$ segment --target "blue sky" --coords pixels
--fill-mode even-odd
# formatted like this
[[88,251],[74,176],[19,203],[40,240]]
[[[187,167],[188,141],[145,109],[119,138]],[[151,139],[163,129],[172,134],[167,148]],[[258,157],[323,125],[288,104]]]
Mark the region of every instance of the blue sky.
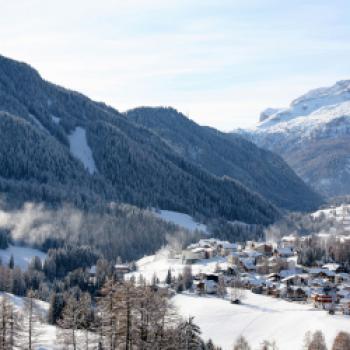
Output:
[[34,0],[0,0],[1,11],[0,28],[0,54],[27,62],[39,70],[45,79],[82,92],[94,99],[104,101],[122,111],[139,105],[173,106],[201,124],[213,126],[225,130],[252,125],[257,121],[260,111],[267,107],[286,107],[291,100],[310,89],[333,84],[337,80],[350,79],[350,0],[295,0],[291,1],[261,0],[122,0],[66,0],[56,1]]

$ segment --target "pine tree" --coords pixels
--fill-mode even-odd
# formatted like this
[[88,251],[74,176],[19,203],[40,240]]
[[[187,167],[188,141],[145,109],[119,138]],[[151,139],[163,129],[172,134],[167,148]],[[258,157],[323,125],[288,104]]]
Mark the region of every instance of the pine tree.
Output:
[[201,345],[201,340],[200,336],[201,332],[199,327],[193,322],[194,317],[189,317],[186,321],[182,322],[179,326],[180,332],[180,343],[181,349],[186,350],[199,350]]
[[14,258],[13,254],[11,254],[10,259],[8,265],[10,269],[13,269],[14,267]]
[[62,294],[59,294],[55,292],[53,292],[50,297],[48,315],[48,323],[54,325],[60,317],[64,307],[64,303]]
[[184,289],[187,290],[191,288],[192,287],[193,281],[192,269],[191,265],[186,265],[183,270],[183,279]]
[[169,268],[167,274],[165,281],[166,284],[170,286],[172,282],[172,276],[171,271]]

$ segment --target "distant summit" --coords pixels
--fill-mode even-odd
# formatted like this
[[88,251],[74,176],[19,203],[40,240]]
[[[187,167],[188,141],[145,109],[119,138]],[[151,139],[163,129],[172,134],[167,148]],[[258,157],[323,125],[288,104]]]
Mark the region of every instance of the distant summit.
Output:
[[254,128],[238,131],[243,135],[260,146],[282,155],[289,164],[304,180],[326,196],[334,196],[350,194],[350,80],[341,80],[332,86],[314,89],[294,100],[287,109],[268,109],[261,113],[259,124],[258,122]]

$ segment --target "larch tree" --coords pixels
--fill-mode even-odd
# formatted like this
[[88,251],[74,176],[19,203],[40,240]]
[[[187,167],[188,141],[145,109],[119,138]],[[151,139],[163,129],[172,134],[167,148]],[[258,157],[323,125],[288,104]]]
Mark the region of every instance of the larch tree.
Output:
[[233,350],[251,350],[251,348],[248,343],[245,337],[241,335],[241,336],[238,337],[234,345]]
[[38,312],[38,308],[36,304],[35,293],[31,290],[29,290],[25,299],[24,298],[23,319],[23,326],[21,338],[22,346],[27,350],[34,350],[39,340],[40,334],[41,334],[40,329],[41,322],[39,313]]
[[323,335],[322,331],[318,330],[319,331],[315,331],[312,337],[311,341],[309,345],[308,350],[327,350],[327,346],[326,346],[324,334]]
[[350,334],[346,332],[339,332],[336,337],[333,344],[332,349],[333,350],[350,350]]

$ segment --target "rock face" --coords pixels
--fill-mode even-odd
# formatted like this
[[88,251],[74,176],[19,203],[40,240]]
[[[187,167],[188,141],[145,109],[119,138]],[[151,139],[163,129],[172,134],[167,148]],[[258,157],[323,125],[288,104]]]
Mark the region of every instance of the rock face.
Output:
[[298,98],[291,103],[290,107],[270,113],[271,109],[263,113],[259,123],[253,129],[239,130],[241,134],[261,147],[271,150],[281,155],[296,172],[302,178],[316,190],[329,197],[350,194],[350,80],[343,80],[330,87],[315,89]]

